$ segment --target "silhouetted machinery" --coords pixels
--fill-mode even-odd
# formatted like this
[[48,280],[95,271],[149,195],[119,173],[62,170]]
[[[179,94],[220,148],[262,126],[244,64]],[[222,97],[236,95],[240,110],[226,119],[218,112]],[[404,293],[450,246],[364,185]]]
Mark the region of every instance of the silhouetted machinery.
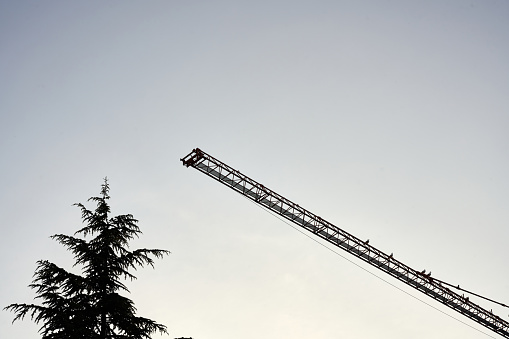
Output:
[[453,285],[437,279],[424,271],[418,271],[402,263],[394,258],[392,254],[387,254],[370,245],[368,241],[363,241],[287,199],[197,148],[180,160],[184,166],[194,168],[227,186],[258,204],[349,253],[434,299],[504,337],[509,339],[509,323],[493,313],[472,302],[469,297],[452,290],[467,292],[505,307],[506,305],[465,290]]

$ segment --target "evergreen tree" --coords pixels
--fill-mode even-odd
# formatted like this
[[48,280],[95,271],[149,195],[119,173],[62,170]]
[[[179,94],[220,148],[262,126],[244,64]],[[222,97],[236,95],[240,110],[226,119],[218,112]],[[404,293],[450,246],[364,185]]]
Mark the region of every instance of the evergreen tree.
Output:
[[[97,203],[95,211],[88,210],[82,203],[74,204],[80,208],[85,226],[76,232],[81,238],[59,234],[51,236],[74,254],[75,264],[82,267],[82,275],[73,274],[46,260],[38,260],[33,282],[28,286],[36,291],[36,299],[41,299],[41,305],[29,304],[11,304],[3,309],[15,312],[14,321],[22,319],[28,314],[35,323],[42,323],[40,330],[43,339],[128,339],[149,339],[154,332],[168,333],[165,326],[149,319],[136,316],[136,310],[133,301],[119,294],[121,291],[130,292],[122,281],[127,279],[132,280],[137,278],[128,270],[147,265],[154,266],[152,257],[161,258],[170,251],[155,249],[137,249],[129,252],[128,242],[141,234],[135,218],[130,214],[109,217],[110,208],[107,202],[110,197],[107,179],[105,179],[99,197],[93,197],[88,200]],[[94,237],[88,241],[84,240],[87,236]]]

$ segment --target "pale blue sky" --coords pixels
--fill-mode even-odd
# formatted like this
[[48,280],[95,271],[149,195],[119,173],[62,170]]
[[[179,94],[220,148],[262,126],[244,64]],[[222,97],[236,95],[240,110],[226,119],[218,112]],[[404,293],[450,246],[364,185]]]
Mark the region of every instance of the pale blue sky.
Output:
[[[140,315],[168,325],[170,338],[191,336],[196,339],[307,338],[488,338],[483,334],[408,296],[337,256],[197,171],[185,168],[178,161],[196,146],[308,209],[415,268],[430,270],[437,277],[509,304],[508,246],[509,202],[509,1],[280,1],[227,1],[79,1],[0,1],[0,211],[3,235],[0,239],[0,305],[32,301],[33,293],[28,289],[37,259],[48,259],[66,268],[73,262],[68,252],[47,237],[56,233],[72,233],[80,227],[80,211],[70,205],[98,194],[103,177],[110,177],[113,214],[133,213],[145,235],[133,246],[169,249],[172,255],[156,264],[156,268],[137,271],[139,280],[129,285]],[[11,325],[12,313],[0,312],[0,338],[38,339],[37,327],[28,320]],[[397,286],[477,329],[484,329],[395,281]],[[508,320],[509,310],[479,302]]]

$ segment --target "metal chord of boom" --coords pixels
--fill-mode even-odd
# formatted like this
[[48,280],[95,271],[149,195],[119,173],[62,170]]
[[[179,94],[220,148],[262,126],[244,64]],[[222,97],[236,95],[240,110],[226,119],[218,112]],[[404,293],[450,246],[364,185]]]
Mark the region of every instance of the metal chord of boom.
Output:
[[509,339],[509,323],[493,313],[470,301],[468,297],[461,295],[442,284],[442,281],[435,279],[429,274],[415,270],[395,259],[392,254],[388,255],[356,237],[287,199],[201,150],[197,148],[180,160],[184,166],[194,168],[227,186],[251,200],[332,244],[342,249],[434,299],[480,324],[504,337]]

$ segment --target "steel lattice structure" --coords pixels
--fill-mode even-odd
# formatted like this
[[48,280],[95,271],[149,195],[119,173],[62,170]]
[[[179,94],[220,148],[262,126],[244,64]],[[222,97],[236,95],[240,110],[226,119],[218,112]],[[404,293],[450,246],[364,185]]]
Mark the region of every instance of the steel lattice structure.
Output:
[[504,337],[509,339],[509,323],[491,312],[474,303],[467,297],[451,290],[448,286],[453,286],[432,277],[424,272],[420,272],[398,261],[394,257],[383,252],[338,227],[296,204],[199,149],[196,148],[181,160],[184,166],[194,168],[234,190],[260,205],[364,261],[458,312]]

